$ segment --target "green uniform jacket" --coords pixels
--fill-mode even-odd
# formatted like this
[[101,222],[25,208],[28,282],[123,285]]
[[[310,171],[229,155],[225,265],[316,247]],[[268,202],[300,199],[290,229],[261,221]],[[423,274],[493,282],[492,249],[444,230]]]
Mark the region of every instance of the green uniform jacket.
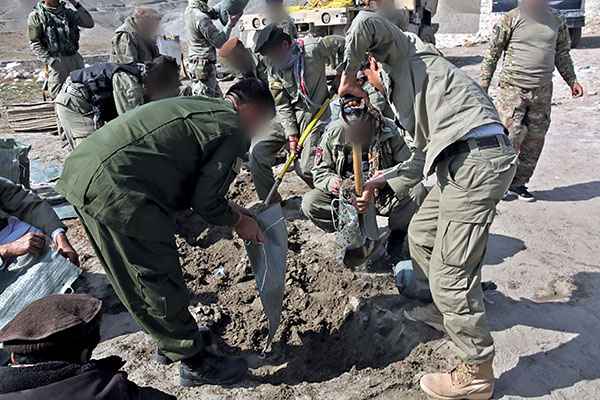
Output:
[[491,123],[502,123],[491,98],[472,78],[445,59],[434,46],[424,43],[414,34],[404,33],[384,18],[371,12],[361,11],[353,21],[346,36],[345,59],[347,63],[345,73],[352,76],[358,72],[365,53],[370,52],[376,60],[383,64],[382,80],[387,90],[388,99],[397,119],[413,139],[413,145],[426,152],[426,161],[425,170],[428,175],[432,173],[435,160],[442,150],[462,137],[474,128]]
[[233,225],[239,220],[239,214],[231,209],[225,196],[242,163],[241,159],[247,150],[247,142],[241,129],[238,115],[229,101],[202,97],[187,97],[158,101],[142,106],[115,119],[91,135],[76,148],[66,160],[64,170],[55,190],[66,197],[74,206],[117,232],[144,240],[171,241],[175,232],[173,221],[180,212],[191,207],[207,222],[216,225]]
[[[61,56],[61,54],[50,54],[49,50],[42,44],[42,35],[46,34],[45,20],[42,9],[55,14],[61,18],[65,18],[71,21],[79,27],[90,28],[94,28],[94,21],[90,14],[83,6],[79,5],[76,10],[65,7],[65,3],[61,2],[58,7],[51,7],[47,6],[41,1],[29,15],[28,20],[28,38],[32,52],[43,61],[50,65],[56,57]],[[73,48],[78,48],[78,43],[73,43]]]
[[153,59],[158,56],[155,40],[143,36],[139,31],[135,23],[134,18],[130,17],[115,31],[111,41],[112,47],[111,49],[110,62],[115,62],[128,64],[135,63],[144,63]]
[[[423,169],[425,161],[424,153],[417,149],[411,149],[405,142],[397,127],[392,120],[384,118],[385,125],[381,128],[380,137],[382,144],[382,156],[379,167],[387,174],[395,176],[388,179],[388,185],[400,201],[407,196],[409,189],[421,182],[423,178]],[[342,119],[336,119],[327,126],[319,145],[313,171],[314,183],[315,187],[329,193],[332,181],[340,181],[347,171],[347,161],[352,152],[352,146],[346,140]],[[399,178],[400,170],[405,178]]]
[[3,228],[6,224],[6,220],[9,216],[13,216],[39,229],[50,238],[55,229],[62,228],[66,230],[66,226],[62,223],[52,208],[43,200],[31,192],[24,189],[20,186],[15,184],[9,180],[0,177],[0,221]]
[[577,80],[572,59],[570,55],[570,40],[566,21],[558,11],[548,8],[547,12],[535,19],[526,15],[520,6],[505,14],[494,29],[494,35],[482,63],[479,81],[482,87],[488,88],[500,58],[504,53],[504,60],[501,81],[524,89],[535,89],[551,82],[555,65],[565,82],[571,87]]
[[[299,136],[301,132],[310,122],[317,110],[306,106],[299,93],[293,68],[283,70],[273,66],[269,71],[269,86],[275,100],[278,115],[287,136]],[[322,38],[304,38],[304,75],[307,91],[311,99],[318,104],[324,103],[328,93],[326,75],[326,65],[336,66],[337,55],[343,50],[344,38],[340,36],[333,35]],[[326,120],[331,115],[328,109],[322,116],[322,120]]]

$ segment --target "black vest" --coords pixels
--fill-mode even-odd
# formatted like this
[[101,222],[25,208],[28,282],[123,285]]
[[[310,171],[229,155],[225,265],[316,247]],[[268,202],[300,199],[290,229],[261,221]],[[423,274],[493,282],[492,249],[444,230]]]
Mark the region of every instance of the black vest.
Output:
[[135,76],[141,83],[142,79],[142,70],[139,66],[117,63],[100,63],[89,67],[73,71],[70,74],[71,82],[83,84],[88,90],[90,94],[92,107],[94,110],[94,117],[96,121],[97,129],[99,122],[105,123],[117,117],[118,113],[116,109],[113,94],[113,89],[112,78],[116,72],[123,71]]

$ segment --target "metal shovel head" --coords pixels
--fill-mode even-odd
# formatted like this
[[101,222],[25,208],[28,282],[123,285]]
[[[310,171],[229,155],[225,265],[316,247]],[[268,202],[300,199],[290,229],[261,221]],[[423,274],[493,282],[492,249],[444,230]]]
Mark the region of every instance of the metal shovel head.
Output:
[[254,276],[257,284],[262,305],[269,322],[269,333],[264,352],[269,347],[280,323],[285,281],[288,236],[281,204],[277,203],[268,207],[255,216],[257,222],[264,236],[264,242],[260,244],[247,243],[246,248],[252,267]]
[[362,236],[362,244],[358,245],[350,245],[346,247],[344,257],[344,265],[351,267],[357,267],[368,262],[378,248],[382,246],[387,240],[390,234],[389,229],[380,229],[377,227],[376,214],[376,210],[372,204],[371,207],[367,213],[359,216]]

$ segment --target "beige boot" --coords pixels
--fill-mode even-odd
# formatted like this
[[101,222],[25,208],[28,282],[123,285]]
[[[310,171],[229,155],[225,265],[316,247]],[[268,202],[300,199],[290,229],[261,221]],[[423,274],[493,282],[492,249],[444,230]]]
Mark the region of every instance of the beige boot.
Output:
[[491,398],[494,390],[494,379],[492,365],[492,360],[476,365],[470,365],[462,363],[447,373],[442,374],[438,373],[424,375],[420,381],[420,385],[423,391],[436,399],[449,400],[467,399],[486,400]]
[[404,316],[411,321],[424,323],[439,331],[446,333],[443,320],[443,316],[437,307],[434,303],[424,306],[415,308],[409,311],[405,310],[404,312]]

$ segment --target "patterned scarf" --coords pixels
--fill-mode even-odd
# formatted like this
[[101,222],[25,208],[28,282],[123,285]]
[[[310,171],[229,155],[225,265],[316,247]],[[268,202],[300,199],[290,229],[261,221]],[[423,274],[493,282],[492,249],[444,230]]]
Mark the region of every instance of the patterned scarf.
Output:
[[307,89],[304,77],[305,68],[304,67],[304,43],[302,39],[295,39],[292,43],[287,59],[278,67],[282,69],[288,69],[293,68],[293,70],[297,88],[303,101],[307,107],[318,109],[324,105],[315,102],[311,99]]

